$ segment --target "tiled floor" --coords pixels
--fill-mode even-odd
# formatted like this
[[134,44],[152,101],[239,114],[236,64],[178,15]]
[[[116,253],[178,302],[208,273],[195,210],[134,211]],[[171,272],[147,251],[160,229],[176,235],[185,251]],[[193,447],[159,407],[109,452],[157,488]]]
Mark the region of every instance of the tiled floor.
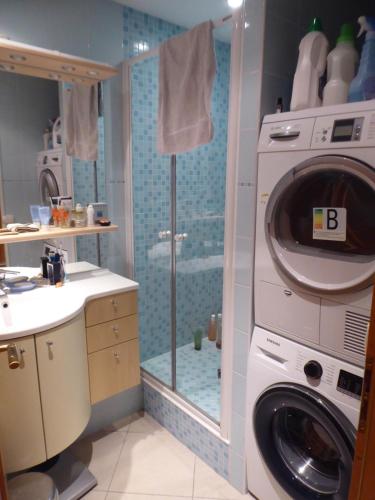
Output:
[[[216,421],[220,421],[220,381],[218,378],[218,370],[221,365],[221,350],[217,349],[215,342],[210,342],[206,337],[202,343],[202,348],[199,352],[194,349],[193,344],[188,344],[184,346],[177,348],[177,358],[176,362],[177,372],[177,391]],[[168,352],[148,360],[142,363],[142,367],[157,378],[168,385],[171,383],[171,357],[170,352]]]
[[230,500],[251,499],[250,495],[241,495],[232,486],[197,457],[147,414],[134,416],[95,435],[83,439],[72,446],[71,451],[87,465],[98,481],[97,487],[83,498],[87,500],[172,500],[201,499]]

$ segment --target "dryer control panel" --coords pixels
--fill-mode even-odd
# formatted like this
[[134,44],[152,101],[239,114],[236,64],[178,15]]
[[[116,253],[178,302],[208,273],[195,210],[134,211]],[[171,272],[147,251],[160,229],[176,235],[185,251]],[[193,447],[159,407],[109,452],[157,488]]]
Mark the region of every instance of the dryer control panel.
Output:
[[342,115],[321,116],[316,118],[312,139],[311,149],[320,149],[350,147],[375,146],[375,112],[363,112],[356,114],[353,113]]

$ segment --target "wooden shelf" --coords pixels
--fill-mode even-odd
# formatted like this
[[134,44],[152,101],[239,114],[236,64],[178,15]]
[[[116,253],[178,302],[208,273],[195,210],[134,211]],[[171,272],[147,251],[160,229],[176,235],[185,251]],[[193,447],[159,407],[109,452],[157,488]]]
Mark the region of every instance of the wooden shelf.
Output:
[[40,230],[37,232],[17,233],[0,235],[0,244],[8,244],[32,241],[41,240],[57,239],[75,236],[81,236],[100,233],[107,233],[117,231],[118,227],[117,225],[103,226],[96,225],[80,228],[56,228],[52,227],[48,230]]
[[92,85],[115,76],[118,72],[116,68],[110,65],[79,57],[18,42],[4,38],[0,36],[0,69],[6,71],[44,78],[54,80],[58,80],[74,83],[81,83],[87,85]]

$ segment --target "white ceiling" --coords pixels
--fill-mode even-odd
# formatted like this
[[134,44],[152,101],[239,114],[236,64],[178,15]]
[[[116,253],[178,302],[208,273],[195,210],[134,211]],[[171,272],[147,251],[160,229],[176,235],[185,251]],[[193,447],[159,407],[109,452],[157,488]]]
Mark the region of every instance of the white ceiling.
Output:
[[[114,0],[117,2],[148,14],[178,25],[189,28],[209,19],[216,20],[225,16],[233,11],[228,5],[226,0]],[[231,37],[231,23],[229,22],[221,28],[216,29],[214,33],[216,38],[229,42]]]

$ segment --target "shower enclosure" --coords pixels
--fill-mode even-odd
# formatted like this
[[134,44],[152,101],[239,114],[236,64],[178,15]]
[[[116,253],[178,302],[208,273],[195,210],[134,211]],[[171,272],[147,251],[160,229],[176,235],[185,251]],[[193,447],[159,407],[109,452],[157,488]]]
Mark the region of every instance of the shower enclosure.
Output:
[[[153,377],[173,390],[216,422],[220,421],[220,396],[221,350],[215,341],[208,341],[207,334],[211,315],[215,315],[217,333],[220,329],[220,315],[222,311],[224,244],[224,213],[225,203],[230,46],[227,42],[215,41],[217,72],[214,84],[212,103],[212,115],[214,127],[214,138],[212,142],[191,152],[170,157],[160,155],[156,150],[159,58],[156,52],[145,53],[126,62],[124,71],[128,87],[127,114],[131,132],[129,157],[131,165],[133,228],[134,277],[139,283],[139,309],[141,354],[142,368]],[[201,331],[203,335],[201,350],[194,349],[194,334],[198,336]]]

